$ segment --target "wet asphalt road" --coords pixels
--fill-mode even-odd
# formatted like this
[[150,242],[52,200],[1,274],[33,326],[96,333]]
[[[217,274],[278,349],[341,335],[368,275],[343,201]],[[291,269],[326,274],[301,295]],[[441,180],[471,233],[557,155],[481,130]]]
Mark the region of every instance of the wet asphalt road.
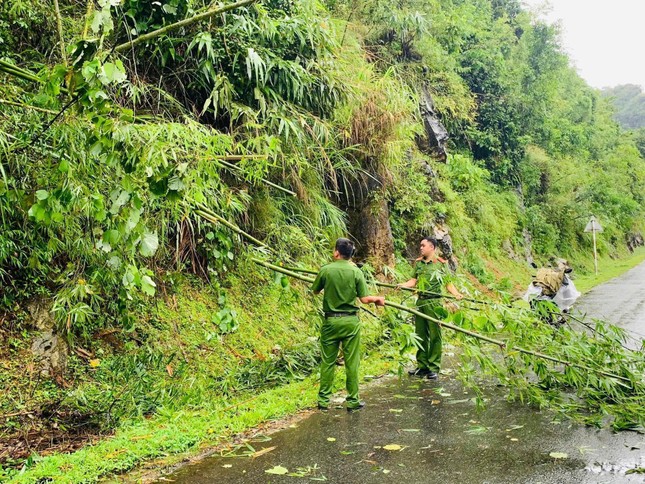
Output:
[[[186,467],[165,478],[178,483],[292,483],[304,480],[354,484],[373,483],[645,483],[645,474],[626,474],[627,470],[645,466],[645,435],[628,432],[615,434],[607,430],[594,430],[557,418],[554,414],[504,400],[505,390],[493,385],[485,389],[487,408],[478,413],[471,395],[452,377],[449,369],[437,383],[406,377],[385,379],[362,393],[368,407],[359,412],[348,414],[341,405],[325,413],[318,411],[295,426],[249,444],[257,451],[269,450],[254,458],[243,455],[246,447],[236,450],[237,456],[216,456]],[[622,276],[596,288],[579,301],[577,310],[586,312],[588,316],[609,319],[634,333],[645,334],[645,263]],[[291,475],[276,475],[265,472],[271,470],[286,471]]]
[[631,347],[640,347],[642,341],[645,337],[645,262],[622,275],[591,290],[582,297],[574,307],[574,312],[581,312],[588,317],[606,320],[623,328],[629,332],[631,339],[628,343]]
[[[257,452],[274,446],[274,449],[257,457],[212,457],[198,464],[185,467],[175,474],[167,477],[177,483],[296,483],[299,479],[343,483],[551,483],[645,482],[644,475],[624,475],[627,469],[645,466],[645,436],[633,433],[614,434],[585,428],[567,421],[556,421],[553,414],[504,401],[501,389],[494,386],[486,389],[489,400],[486,411],[477,412],[472,395],[465,393],[460,383],[447,375],[439,382],[420,381],[409,378],[391,379],[363,393],[369,405],[360,412],[349,414],[341,406],[326,413],[318,412],[290,428],[272,435],[270,440],[250,442]],[[287,469],[292,476],[271,475],[266,472],[278,466]],[[241,455],[247,448],[243,447],[235,451]],[[387,445],[399,446],[388,451]]]

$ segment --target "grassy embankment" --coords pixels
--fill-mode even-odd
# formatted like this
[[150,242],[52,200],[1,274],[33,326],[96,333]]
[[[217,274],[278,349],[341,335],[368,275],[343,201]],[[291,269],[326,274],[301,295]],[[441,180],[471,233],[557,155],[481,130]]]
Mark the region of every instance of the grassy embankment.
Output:
[[622,259],[613,259],[608,256],[600,257],[598,261],[599,273],[596,275],[592,270],[580,276],[575,278],[575,284],[579,291],[586,293],[594,287],[621,275],[636,266],[645,261],[645,247],[640,247],[631,254]]

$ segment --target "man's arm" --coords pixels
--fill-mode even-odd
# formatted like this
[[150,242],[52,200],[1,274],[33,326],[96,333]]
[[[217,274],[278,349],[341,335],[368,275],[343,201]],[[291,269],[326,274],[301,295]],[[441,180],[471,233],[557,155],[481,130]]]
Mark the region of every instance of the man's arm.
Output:
[[372,303],[376,305],[377,306],[384,306],[385,304],[385,297],[381,296],[363,296],[365,297],[360,297],[359,300],[364,304],[368,304]]
[[311,289],[314,294],[317,295],[324,289],[324,278],[323,269],[321,268],[312,284]]
[[453,283],[449,283],[446,287],[447,291],[457,299],[463,299],[464,296],[457,290]]
[[397,284],[397,287],[402,287],[411,288],[415,287],[417,283],[417,279],[416,278],[412,278],[404,283]]

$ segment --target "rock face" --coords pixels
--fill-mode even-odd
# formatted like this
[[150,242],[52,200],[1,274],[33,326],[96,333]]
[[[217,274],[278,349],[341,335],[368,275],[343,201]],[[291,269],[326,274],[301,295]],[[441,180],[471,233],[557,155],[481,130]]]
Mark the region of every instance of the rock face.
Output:
[[626,235],[626,243],[628,248],[632,253],[637,247],[645,245],[645,241],[642,234],[637,232],[638,233],[631,233]]
[[31,347],[32,353],[40,365],[40,371],[43,376],[62,376],[67,367],[68,355],[68,348],[66,343],[61,337],[56,334],[55,323],[50,311],[51,304],[47,301],[43,299],[36,299],[29,303],[27,308],[32,320],[32,327],[40,331],[34,340]]
[[68,352],[66,343],[57,335],[51,330],[47,330],[36,337],[32,344],[32,354],[36,357],[40,364],[40,371],[43,376],[53,376],[62,375],[67,368]]
[[426,135],[425,137],[418,136],[416,141],[418,146],[421,151],[432,156],[438,160],[445,162],[447,158],[446,143],[449,138],[449,134],[441,122],[435,108],[431,94],[426,83],[424,83],[421,90],[420,112],[422,117]]

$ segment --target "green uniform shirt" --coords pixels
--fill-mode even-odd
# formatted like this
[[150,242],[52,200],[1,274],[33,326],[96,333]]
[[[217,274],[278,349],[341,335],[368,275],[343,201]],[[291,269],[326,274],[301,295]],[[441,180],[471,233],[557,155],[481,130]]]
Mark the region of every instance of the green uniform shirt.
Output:
[[[439,294],[442,294],[443,287],[445,282],[449,282],[446,279],[447,274],[445,268],[445,263],[438,261],[436,262],[420,260],[415,263],[413,277],[418,280],[416,286],[419,291],[427,291]],[[421,298],[428,297],[421,294]]]
[[358,312],[359,309],[355,299],[368,296],[368,291],[364,276],[358,267],[346,260],[337,260],[322,267],[319,272],[312,286],[312,290],[316,292],[324,290],[323,301],[323,312]]

